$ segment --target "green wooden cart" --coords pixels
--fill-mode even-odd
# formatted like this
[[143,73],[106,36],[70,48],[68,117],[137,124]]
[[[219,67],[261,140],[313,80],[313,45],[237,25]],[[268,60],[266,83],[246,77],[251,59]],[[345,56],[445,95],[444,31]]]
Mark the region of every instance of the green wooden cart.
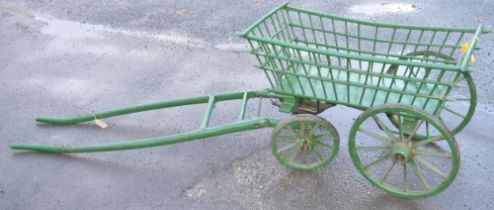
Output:
[[[257,67],[263,71],[271,86],[264,90],[223,93],[158,102],[81,116],[63,118],[39,117],[36,122],[60,125],[74,124],[132,113],[164,108],[205,103],[207,107],[202,123],[197,130],[168,136],[106,144],[83,146],[61,146],[26,144],[11,145],[11,149],[56,153],[73,153],[110,151],[142,148],[176,143],[260,128],[274,127],[272,135],[272,152],[281,163],[291,168],[301,170],[316,170],[328,165],[335,157],[339,149],[339,135],[332,123],[315,115],[338,104],[364,111],[354,122],[349,134],[349,151],[354,164],[363,176],[375,186],[395,196],[407,198],[417,198],[431,196],[442,191],[450,185],[455,178],[459,168],[460,156],[454,136],[466,126],[472,117],[476,104],[476,92],[474,83],[470,75],[472,71],[470,64],[474,61],[473,52],[478,49],[479,35],[490,32],[481,25],[474,29],[427,27],[377,23],[324,14],[288,6],[288,3],[283,3],[253,24],[241,34],[250,44],[251,52],[258,60]],[[246,118],[247,103],[254,98],[270,98],[281,112],[292,113],[287,119],[279,120],[261,117]],[[208,126],[215,102],[241,100],[241,107],[237,121],[217,126]]]

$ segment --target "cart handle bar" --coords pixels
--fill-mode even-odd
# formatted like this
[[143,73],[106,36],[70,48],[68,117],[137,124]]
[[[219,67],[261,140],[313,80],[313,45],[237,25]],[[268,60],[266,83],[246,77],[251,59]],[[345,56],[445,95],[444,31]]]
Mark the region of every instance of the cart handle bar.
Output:
[[113,143],[71,147],[69,146],[41,145],[43,144],[14,144],[9,147],[15,150],[26,150],[49,153],[80,153],[99,152],[123,150],[137,149],[172,144],[189,141],[232,133],[269,127],[273,127],[277,124],[277,120],[262,118],[258,118],[256,119],[245,120],[219,126],[207,128],[184,133],[160,137],[135,140]]

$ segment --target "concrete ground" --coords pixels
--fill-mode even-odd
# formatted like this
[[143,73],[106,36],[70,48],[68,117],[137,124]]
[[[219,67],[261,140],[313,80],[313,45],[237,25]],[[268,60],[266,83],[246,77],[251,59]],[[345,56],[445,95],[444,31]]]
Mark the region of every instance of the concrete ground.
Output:
[[[246,42],[234,35],[281,2],[258,0],[226,1],[120,1],[60,1],[52,0],[30,1],[0,1],[0,209],[274,209],[493,209],[494,138],[491,132],[494,125],[494,111],[493,34],[482,37],[476,70],[473,74],[479,93],[479,105],[473,120],[464,131],[456,136],[461,150],[461,169],[454,183],[442,193],[428,199],[412,200],[394,198],[371,186],[354,167],[349,157],[346,141],[350,126],[360,111],[340,106],[321,114],[339,129],[342,141],[339,155],[328,168],[312,173],[292,171],[280,165],[271,154],[269,139],[271,130],[267,129],[223,136],[181,144],[140,150],[92,154],[58,155],[11,151],[7,146],[13,143],[85,144],[151,137],[194,129],[200,122],[205,106],[156,111],[108,119],[109,128],[101,129],[92,124],[58,127],[35,124],[33,119],[39,115],[69,115],[95,112],[117,107],[180,97],[227,91],[258,89],[268,85],[261,71],[254,68],[255,60],[246,50]],[[488,0],[466,1],[404,1],[391,7],[384,1],[291,1],[292,5],[338,15],[398,23],[423,24],[438,26],[474,27],[480,21],[491,27],[494,22],[494,2]],[[219,104],[212,120],[216,123],[228,121],[237,116],[238,108],[235,104]],[[263,114],[281,117],[268,103],[264,103]],[[256,106],[254,102],[249,110],[252,115]]]

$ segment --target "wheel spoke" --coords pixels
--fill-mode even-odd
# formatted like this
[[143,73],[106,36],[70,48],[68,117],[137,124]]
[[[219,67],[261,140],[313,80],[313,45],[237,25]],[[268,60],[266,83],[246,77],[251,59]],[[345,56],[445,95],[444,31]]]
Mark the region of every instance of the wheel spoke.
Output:
[[309,132],[311,135],[315,129],[320,128],[321,128],[321,125],[317,124],[312,124],[310,129]]
[[301,133],[302,134],[306,133],[305,132],[305,122],[301,121],[297,121],[296,124],[297,122],[299,130]]
[[388,126],[383,123],[385,122],[383,122],[375,115],[372,116],[372,117],[379,125],[385,132],[389,139],[391,139],[391,140],[396,142],[399,140],[395,138],[397,137],[395,136],[394,136],[392,132]]
[[320,152],[314,149],[312,152],[312,154],[316,157],[321,161],[324,161],[325,158],[324,157]]
[[399,133],[400,138],[402,142],[405,140],[403,133],[402,122],[400,112],[397,112],[398,125]]
[[332,145],[319,141],[320,140],[316,140],[316,144],[324,147],[330,148],[332,150],[333,149],[333,145]]
[[394,166],[396,163],[397,162],[393,161],[392,164],[385,173],[383,177],[381,178],[380,182],[383,183],[384,183],[389,174],[392,170]]
[[355,147],[357,150],[372,151],[383,151],[388,149],[391,147],[385,146],[357,146]]
[[278,140],[285,141],[293,141],[297,138],[295,136],[287,135],[288,136],[283,135],[279,135],[276,137]]
[[314,124],[310,122],[300,121],[299,123],[300,129],[301,127],[302,134],[308,134],[312,132],[312,131],[315,126]]
[[443,153],[434,151],[426,150],[416,150],[415,153],[417,155],[421,155],[432,156],[442,158],[452,159],[452,155],[448,153]]
[[297,152],[293,155],[291,156],[290,160],[293,162],[298,162],[296,161],[300,158],[298,158],[301,153],[298,149]]
[[386,152],[380,157],[374,161],[364,166],[366,170],[367,168],[368,170],[368,168],[377,164],[385,160],[389,157],[390,153],[389,151],[387,152]]
[[429,124],[430,123],[426,122],[426,135],[429,136],[430,136],[429,128]]
[[424,185],[426,190],[429,190],[431,187],[427,182],[422,172],[418,167],[414,161],[412,159],[409,163],[411,166],[414,172],[419,178]]
[[415,137],[416,133],[424,121],[420,120],[418,121],[417,122],[415,128],[413,130],[406,141],[406,143],[410,142],[410,141],[413,137],[414,135]]
[[277,150],[278,153],[282,153],[283,152],[291,149],[301,144],[299,143],[301,142],[296,142],[288,144],[281,148]]
[[429,162],[425,160],[420,157],[417,157],[416,155],[415,159],[415,161],[416,159],[418,163],[420,163],[424,166],[428,168],[435,173],[445,179],[447,179],[447,176],[443,174],[440,170]]
[[305,164],[308,164],[310,161],[309,162],[307,153],[303,153],[303,160]]
[[433,142],[436,141],[443,139],[442,135],[437,136],[432,137],[422,140],[421,140],[413,145],[416,149],[417,148],[419,147]]
[[300,135],[301,134],[297,131],[296,130],[296,129],[289,125],[288,127],[287,125],[287,129],[291,131],[292,133],[296,135]]
[[321,140],[322,137],[328,136],[330,139],[332,137],[330,133],[326,134],[318,135],[312,136],[318,140]]
[[408,180],[407,173],[407,169],[406,164],[407,166],[406,162],[404,165],[403,163],[403,172],[404,184],[404,188],[403,188],[406,193],[408,190]]
[[359,126],[358,130],[363,133],[377,140],[378,140],[382,143],[389,146],[390,145],[392,144],[391,140],[384,137],[370,130],[360,127]]
[[304,129],[302,125],[302,122],[295,122],[293,123],[292,123],[287,126],[294,134],[299,136],[304,135]]
[[467,117],[466,116],[455,111],[445,106],[444,105],[443,109],[459,117],[463,118]]
[[456,98],[457,101],[469,101],[472,99],[467,97],[462,97],[460,98]]

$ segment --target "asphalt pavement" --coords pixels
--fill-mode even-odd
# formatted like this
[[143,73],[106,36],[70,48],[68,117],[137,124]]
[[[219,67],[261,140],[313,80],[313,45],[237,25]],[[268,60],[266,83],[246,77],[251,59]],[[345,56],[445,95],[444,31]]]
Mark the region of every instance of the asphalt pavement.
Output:
[[[472,122],[456,137],[461,151],[461,168],[454,183],[443,192],[430,198],[415,200],[395,198],[371,186],[355,168],[348,154],[347,140],[350,127],[361,111],[341,106],[326,111],[320,115],[333,123],[339,131],[341,140],[340,153],[330,166],[317,172],[297,172],[282,166],[271,154],[270,140],[271,130],[267,129],[227,135],[180,144],[130,151],[64,155],[54,155],[10,150],[9,145],[15,143],[37,143],[78,145],[113,142],[178,133],[196,128],[200,123],[205,107],[201,105],[148,112],[107,119],[109,127],[104,130],[91,123],[71,126],[50,126],[38,124],[33,120],[40,115],[66,116],[102,111],[113,108],[174,98],[230,91],[262,89],[269,85],[262,72],[252,66],[256,64],[255,57],[248,53],[246,41],[235,35],[281,2],[260,0],[219,1],[120,1],[72,0],[0,1],[0,209],[308,209],[494,209],[494,148],[492,131],[494,127],[494,34],[482,36],[473,75],[478,89],[479,102]],[[459,1],[350,1],[337,0],[333,1],[291,1],[291,5],[342,16],[395,23],[452,27],[474,27],[481,22],[492,28],[494,23],[494,2],[489,0]],[[238,103],[217,104],[212,123],[228,122],[238,116]],[[262,115],[284,118],[268,101],[263,101]],[[256,115],[257,104],[253,100],[248,109],[248,115]]]

